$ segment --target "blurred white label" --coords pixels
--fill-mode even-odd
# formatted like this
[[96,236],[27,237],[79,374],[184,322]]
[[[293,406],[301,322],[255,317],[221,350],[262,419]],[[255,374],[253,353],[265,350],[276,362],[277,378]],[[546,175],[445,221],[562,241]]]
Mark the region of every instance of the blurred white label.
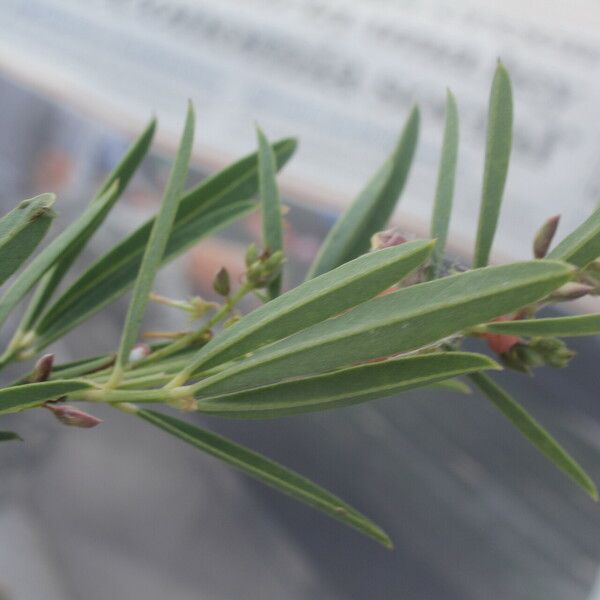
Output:
[[193,98],[198,110],[197,154],[218,163],[235,158],[254,147],[254,121],[258,121],[272,138],[294,134],[302,143],[282,179],[295,194],[323,205],[340,206],[350,201],[393,146],[413,101],[421,105],[422,122],[418,154],[397,218],[424,234],[431,209],[443,128],[445,91],[450,86],[458,100],[461,120],[461,141],[452,234],[466,250],[474,237],[481,183],[488,92],[497,57],[507,64],[514,84],[515,114],[514,148],[497,244],[498,255],[529,258],[532,235],[546,216],[563,213],[559,237],[574,227],[595,207],[600,191],[600,126],[597,113],[600,102],[600,34],[600,9],[592,0],[510,2],[401,0],[233,0],[181,2],[167,0],[0,0],[0,60],[2,65],[97,112],[140,126],[152,110],[160,116],[162,129],[175,137],[181,125],[187,98]]

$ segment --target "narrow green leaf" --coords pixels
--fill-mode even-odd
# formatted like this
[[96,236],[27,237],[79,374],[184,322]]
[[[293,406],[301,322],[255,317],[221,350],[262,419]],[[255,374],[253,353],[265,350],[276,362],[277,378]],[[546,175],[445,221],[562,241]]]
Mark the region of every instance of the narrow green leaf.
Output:
[[512,141],[512,130],[513,112],[511,83],[508,73],[502,64],[498,63],[491,89],[489,105],[486,152],[481,203],[474,259],[474,267],[482,267],[487,265],[498,221],[503,194],[509,165]]
[[13,413],[40,406],[46,401],[55,399],[73,392],[85,389],[89,389],[93,386],[86,381],[71,379],[73,380],[50,381],[39,383],[35,383],[20,385],[13,387],[8,387],[0,389],[0,414]]
[[416,105],[412,110],[393,154],[388,158],[345,212],[338,220],[327,236],[307,275],[308,279],[324,273],[366,252],[369,248],[372,235],[385,228],[392,214],[406,182],[415,152],[419,129],[419,112]]
[[600,256],[600,206],[591,214],[589,218],[557,245],[547,256],[547,258],[565,261],[578,267],[582,268]]
[[0,219],[0,285],[4,283],[29,257],[40,243],[46,234],[55,215],[52,209],[55,199],[54,194],[43,194],[31,199],[23,201],[14,209]]
[[45,248],[43,252],[38,254],[19,275],[3,296],[0,302],[0,325],[2,325],[12,310],[23,298],[27,293],[71,246],[78,238],[81,232],[87,228],[104,209],[106,204],[112,200],[112,188],[103,196],[101,201],[93,203],[87,207],[85,211]]
[[401,245],[366,254],[314,279],[304,283],[248,314],[232,326],[222,332],[201,349],[188,369],[189,373],[237,358],[261,346],[274,342],[342,312],[375,296],[403,278],[425,261],[430,254],[433,242],[415,241]]
[[343,314],[312,326],[255,352],[252,356],[221,371],[193,385],[203,395],[216,395],[269,384],[291,378],[324,372],[376,358],[390,356],[420,348],[480,323],[510,312],[538,300],[567,281],[573,270],[563,263],[547,261],[531,261],[475,270],[408,287],[366,302]]
[[584,336],[600,334],[600,314],[589,314],[587,315],[532,319],[511,321],[489,323],[483,326],[486,332],[531,337],[561,337]]
[[431,226],[431,237],[437,241],[432,256],[432,263],[430,271],[431,278],[437,278],[442,267],[452,208],[456,167],[458,155],[459,127],[459,119],[457,106],[453,94],[448,89],[446,105],[446,120],[434,204]]
[[468,376],[472,381],[508,420],[539,450],[556,466],[564,472],[583,488],[594,500],[598,500],[598,492],[594,483],[585,472],[553,438],[545,429],[526,412],[524,408],[513,399],[505,391],[486,375],[482,373],[475,373]]
[[[94,314],[127,291],[135,280],[154,221],[152,218],[98,260],[70,286],[45,314],[35,328],[35,348],[39,351]],[[257,155],[252,154],[202,182],[182,198],[162,264],[172,260],[203,237],[224,227],[248,214],[255,206],[255,202],[247,201],[258,192]],[[294,152],[296,145],[295,140],[287,139],[275,143],[273,147],[279,169],[283,166]]]
[[[263,238],[265,247],[272,253],[283,250],[282,217],[280,197],[275,176],[277,171],[274,153],[263,132],[257,127],[257,135],[259,147],[258,153],[259,185],[261,204]],[[270,282],[268,289],[270,298],[275,298],[280,294],[282,280],[280,274]]]
[[392,542],[385,532],[378,526],[337,497],[298,474],[254,452],[223,437],[175,418],[151,410],[141,410],[135,413],[148,422],[255,478],[305,503],[354,528],[389,548],[393,547]]
[[169,179],[167,183],[160,209],[156,217],[146,246],[128,310],[115,365],[115,373],[119,373],[128,361],[129,355],[137,339],[145,310],[157,271],[162,261],[185,185],[193,144],[195,121],[193,106],[189,103],[184,129],[179,147]]
[[8,431],[0,431],[0,442],[11,441],[16,441],[14,440],[23,441],[20,435],[14,432]]
[[210,398],[203,398],[199,403],[198,410],[204,413],[237,418],[274,418],[308,412],[314,412],[343,407],[391,396],[404,391],[437,383],[446,383],[448,378],[485,369],[499,369],[498,365],[489,358],[478,354],[453,352],[414,356],[354,367],[320,375]]
[[[40,317],[53,294],[76,259],[105,219],[122,194],[137,169],[149,150],[156,127],[156,120],[152,119],[138,139],[134,143],[120,162],[109,175],[91,202],[99,202],[103,204],[103,208],[80,234],[78,238],[62,254],[60,258],[42,278],[19,326],[19,331],[28,331]],[[110,199],[108,203],[104,201],[104,196],[109,192]]]

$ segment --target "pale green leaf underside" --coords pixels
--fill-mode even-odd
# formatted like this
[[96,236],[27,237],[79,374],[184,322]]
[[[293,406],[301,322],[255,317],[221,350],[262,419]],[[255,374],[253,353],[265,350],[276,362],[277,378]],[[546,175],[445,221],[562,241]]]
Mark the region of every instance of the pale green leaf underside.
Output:
[[370,246],[370,239],[375,233],[384,229],[392,214],[406,182],[415,152],[419,129],[419,108],[413,107],[397,145],[392,154],[379,169],[351,205],[337,221],[325,239],[307,275],[308,279],[324,273],[366,252]]
[[206,368],[238,357],[261,346],[278,340],[342,312],[375,296],[406,276],[426,260],[430,254],[433,243],[426,241],[415,241],[398,246],[367,254],[300,285],[245,316],[233,326],[223,331],[201,350],[188,371],[193,372],[201,367]]
[[485,325],[485,330],[491,333],[506,334],[531,337],[560,337],[583,336],[600,334],[600,314],[590,314],[588,315],[570,316],[550,318],[545,318],[522,320],[490,323]]
[[392,541],[381,528],[338,498],[305,478],[282,466],[258,454],[223,437],[175,418],[151,410],[140,410],[137,414],[143,419],[203,451],[225,462],[251,476],[309,505],[322,511],[374,539],[388,548],[392,547]]
[[248,358],[195,384],[195,389],[203,395],[214,395],[274,383],[283,379],[319,373],[364,361],[414,350],[443,339],[448,336],[539,300],[570,279],[572,268],[562,263],[550,261],[530,261],[475,270],[413,286],[370,300],[343,314],[312,326],[260,350]]
[[538,422],[526,412],[524,408],[519,404],[506,392],[485,374],[481,373],[474,373],[469,376],[473,382],[488,398],[505,417],[537,448],[557,467],[563,471],[577,483],[594,499],[598,499],[598,492],[594,483],[585,472]]
[[87,382],[74,379],[70,380],[50,381],[46,382],[26,384],[0,389],[0,414],[19,412],[28,409],[34,408],[40,406],[45,402],[49,400],[53,400],[73,392],[85,389],[89,389],[93,386]]
[[485,161],[481,201],[473,267],[482,267],[487,265],[496,231],[509,164],[512,141],[512,123],[513,115],[511,83],[508,73],[503,65],[499,63],[496,70],[490,94]]
[[437,241],[432,256],[431,274],[433,278],[438,277],[442,267],[452,209],[455,177],[458,154],[459,128],[459,120],[458,111],[455,99],[449,89],[447,94],[445,127],[434,202],[434,207],[431,224],[431,237]]
[[447,384],[445,379],[485,369],[499,369],[498,364],[483,355],[457,352],[414,356],[359,366],[330,373],[216,397],[202,399],[198,408],[201,412],[236,418],[274,418],[307,412],[319,411],[348,406],[394,395],[407,390],[437,383]]
[[54,194],[42,194],[31,199],[23,201],[14,209],[0,219],[0,286],[26,261],[43,239],[47,232],[55,215],[52,209],[55,199]]

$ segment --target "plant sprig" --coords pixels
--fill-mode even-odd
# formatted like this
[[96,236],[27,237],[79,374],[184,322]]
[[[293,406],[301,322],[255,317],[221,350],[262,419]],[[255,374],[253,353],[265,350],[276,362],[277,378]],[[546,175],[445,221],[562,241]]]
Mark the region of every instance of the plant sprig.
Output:
[[[386,227],[408,178],[416,148],[419,126],[419,108],[413,107],[393,153],[332,228],[302,284],[281,294],[281,269],[283,264],[282,213],[276,175],[296,148],[293,139],[270,143],[258,129],[258,151],[183,193],[194,133],[193,108],[189,108],[180,146],[158,215],[117,244],[58,295],[58,284],[120,196],[148,151],[156,125],[153,119],[80,216],[29,262],[52,222],[54,197],[48,194],[26,201],[0,219],[0,282],[12,278],[0,301],[0,325],[37,284],[37,289],[19,326],[0,358],[0,366],[33,356],[133,287],[133,293],[117,351],[56,366],[51,355],[44,355],[30,374],[0,390],[0,415],[45,407],[64,424],[92,428],[99,420],[64,401],[106,404],[138,418],[316,508],[391,548],[391,540],[379,526],[322,488],[262,456],[188,422],[143,407],[148,404],[240,419],[272,418],[335,409],[431,386],[462,392],[471,390],[459,377],[466,376],[532,444],[596,500],[598,489],[583,469],[533,417],[485,373],[505,367],[527,372],[541,365],[566,366],[572,354],[560,337],[600,334],[600,318],[597,314],[537,319],[539,307],[600,292],[600,212],[596,212],[550,251],[559,217],[547,219],[533,243],[535,259],[487,267],[507,177],[512,135],[512,91],[507,69],[499,63],[491,90],[482,196],[473,269],[448,269],[445,249],[451,213],[458,152],[459,126],[457,101],[448,91],[446,119],[430,234],[438,241],[408,240],[397,231],[380,231]],[[226,268],[217,273],[212,284],[222,303],[166,299],[151,292],[157,270],[203,237],[261,207],[264,250],[251,245],[245,256],[245,274],[234,291]],[[174,334],[174,339],[154,345],[138,344],[145,307],[151,298],[202,319],[194,329]],[[462,342],[470,336],[485,341],[498,360],[461,350]],[[259,294],[265,304],[241,317],[238,303],[249,294]],[[20,439],[15,432],[0,431],[0,442]]]

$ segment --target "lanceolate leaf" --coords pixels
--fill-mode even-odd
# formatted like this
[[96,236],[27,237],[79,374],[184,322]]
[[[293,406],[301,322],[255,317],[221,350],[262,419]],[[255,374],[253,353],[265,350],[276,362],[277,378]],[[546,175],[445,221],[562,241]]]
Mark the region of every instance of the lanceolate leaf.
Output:
[[215,395],[270,384],[286,379],[319,373],[369,360],[414,350],[538,300],[567,281],[573,271],[565,264],[547,261],[531,261],[476,270],[416,285],[370,300],[343,314],[308,328],[258,351],[251,357],[197,383],[194,388],[203,395]]
[[70,380],[50,381],[46,382],[26,384],[0,389],[0,414],[19,412],[24,410],[41,406],[44,402],[57,399],[70,393],[81,390],[89,389],[93,386],[87,382],[74,379]]
[[0,442],[11,441],[22,441],[22,438],[17,433],[9,431],[0,431]]
[[589,218],[570,234],[551,251],[547,257],[556,260],[562,260],[581,268],[600,256],[600,206],[592,214]]
[[360,193],[349,208],[338,220],[327,236],[307,276],[307,280],[326,272],[366,252],[369,248],[372,235],[384,228],[392,214],[406,182],[416,147],[419,128],[419,110],[415,106],[411,112],[395,150]]
[[183,134],[177,154],[165,191],[159,212],[155,219],[144,253],[130,303],[116,360],[116,370],[123,369],[128,360],[131,351],[137,339],[143,316],[157,271],[162,261],[183,192],[193,145],[195,119],[193,107],[189,104]]
[[433,252],[430,272],[432,278],[438,277],[443,261],[452,208],[455,176],[458,153],[459,127],[459,118],[455,98],[448,89],[446,107],[446,120],[442,148],[441,158],[437,182],[431,226],[431,237],[437,241]]
[[[281,208],[280,198],[275,176],[277,169],[273,151],[262,131],[257,128],[257,134],[259,145],[259,183],[261,203],[263,238],[265,247],[272,253],[283,249],[283,242]],[[268,285],[268,291],[271,298],[277,297],[281,290],[281,276],[279,275]]]
[[33,252],[42,240],[47,232],[55,215],[52,209],[55,199],[53,194],[43,194],[34,198],[23,201],[14,209],[0,220],[0,285],[4,283],[26,260]]
[[[142,134],[131,147],[121,161],[109,175],[91,202],[102,202],[104,208],[79,236],[77,240],[65,251],[51,269],[45,274],[37,288],[34,296],[19,326],[19,330],[28,331],[41,315],[53,294],[76,259],[105,219],[122,194],[127,185],[147,153],[153,137],[156,125],[156,120],[152,119]],[[110,200],[105,202],[103,196],[110,191]]]
[[499,365],[483,355],[457,352],[421,355],[364,365],[306,378],[202,400],[199,404],[199,410],[206,413],[239,418],[272,418],[307,412],[320,411],[347,406],[394,395],[410,389],[444,381],[448,378],[485,369],[497,369]]
[[[97,261],[80,277],[73,283],[45,314],[35,328],[37,340],[35,347],[40,350],[120,296],[132,285],[135,280],[154,220],[152,218]],[[248,200],[258,192],[257,155],[252,154],[204,181],[198,186],[183,196],[163,259],[162,264],[173,259],[206,235],[215,232],[247,214],[256,204]],[[294,140],[288,139],[275,143],[273,147],[279,169],[285,164],[297,146]]]
[[167,415],[148,410],[141,410],[136,413],[143,419],[205,452],[237,468],[254,478],[324,512],[374,539],[388,548],[392,548],[392,542],[385,532],[371,521],[338,498],[303,477],[260,455],[223,437]]
[[474,373],[469,376],[473,382],[517,429],[552,462],[576,482],[594,499],[598,500],[598,494],[595,484],[584,471],[537,421],[527,413],[523,407],[519,404],[505,391],[486,375],[482,373]]
[[498,221],[509,163],[512,141],[512,93],[510,79],[505,67],[500,62],[496,70],[490,94],[486,150],[482,194],[474,260],[474,267],[482,267],[487,265]]
[[500,322],[489,323],[484,326],[485,331],[492,333],[532,337],[560,337],[583,336],[600,334],[600,314],[591,314],[587,315],[532,319]]
[[312,280],[306,282],[250,313],[235,324],[222,332],[203,348],[189,368],[189,374],[200,368],[206,368],[238,357],[261,346],[278,340],[342,312],[373,297],[406,276],[426,260],[432,249],[432,242],[416,241],[364,255]]
[[12,310],[25,295],[70,247],[78,238],[81,232],[85,230],[103,210],[106,204],[111,201],[112,190],[103,195],[103,200],[93,203],[73,222],[40,253],[30,263],[20,274],[2,298],[0,305],[0,325],[2,325]]

